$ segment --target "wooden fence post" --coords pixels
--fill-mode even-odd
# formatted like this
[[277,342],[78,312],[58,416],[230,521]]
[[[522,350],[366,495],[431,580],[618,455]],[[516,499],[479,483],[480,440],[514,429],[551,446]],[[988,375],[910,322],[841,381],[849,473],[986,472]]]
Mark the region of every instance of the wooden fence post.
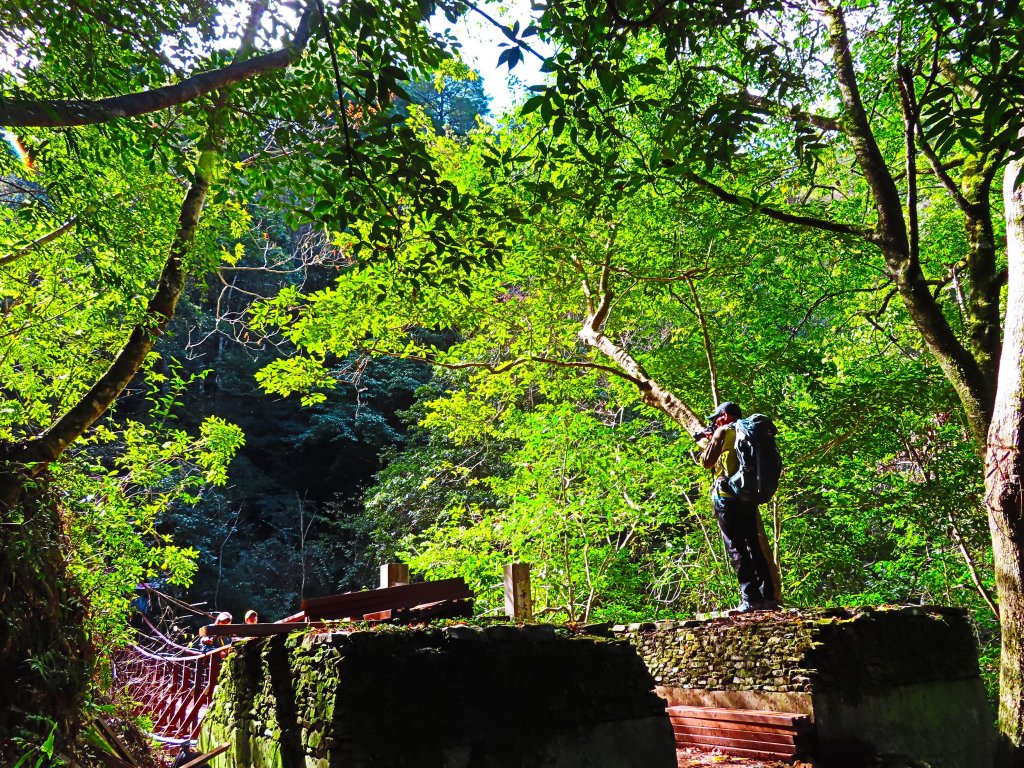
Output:
[[404,585],[408,585],[410,581],[408,565],[401,563],[387,563],[380,566],[380,589]]
[[530,565],[526,563],[512,563],[504,566],[504,599],[506,615],[517,621],[531,621],[533,616],[533,605],[530,582]]

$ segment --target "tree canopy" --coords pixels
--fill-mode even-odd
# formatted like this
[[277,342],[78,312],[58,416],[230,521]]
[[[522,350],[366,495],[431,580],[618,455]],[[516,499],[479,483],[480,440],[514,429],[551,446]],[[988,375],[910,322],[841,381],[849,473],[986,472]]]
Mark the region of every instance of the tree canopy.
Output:
[[[487,100],[428,18],[486,11],[463,3],[323,2],[237,8],[210,2],[159,2],[137,9],[46,0],[0,8],[0,34],[13,63],[0,77],[0,122],[14,151],[0,157],[0,501],[3,513],[0,583],[19,599],[4,605],[2,674],[30,695],[0,698],[0,728],[72,740],[95,660],[88,634],[121,640],[132,586],[155,574],[183,584],[244,522],[255,566],[305,578],[318,569],[318,585],[357,577],[369,557],[400,556],[426,572],[467,576],[484,611],[497,609],[496,568],[513,557],[535,562],[541,615],[567,622],[686,614],[727,600],[732,583],[704,508],[708,480],[692,461],[690,433],[726,398],[777,420],[787,468],[782,492],[764,511],[791,604],[941,601],[969,606],[988,654],[1000,639],[1000,766],[1022,765],[1024,680],[1022,479],[1022,191],[1024,29],[1018,4],[883,1],[538,3],[531,21],[506,27],[501,62],[513,68],[543,40],[553,51],[517,114],[497,126],[475,121]],[[393,447],[359,513],[337,512],[327,488],[315,501],[322,537],[308,541],[303,498],[296,532],[281,491],[264,516],[237,506],[211,523],[233,455],[251,462],[238,421],[260,442],[250,375],[271,398],[298,394],[306,416],[274,403],[287,452],[336,450],[345,461],[332,492],[355,498],[384,444]],[[321,568],[330,547],[347,548],[344,569]],[[298,540],[297,565],[279,553]],[[396,419],[407,405],[408,438]]]

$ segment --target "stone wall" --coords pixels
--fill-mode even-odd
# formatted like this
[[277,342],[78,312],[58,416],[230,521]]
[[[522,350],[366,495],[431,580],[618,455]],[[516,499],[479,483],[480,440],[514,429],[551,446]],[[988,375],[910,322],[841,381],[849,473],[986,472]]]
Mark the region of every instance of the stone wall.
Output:
[[859,765],[877,755],[902,755],[926,761],[935,768],[974,768],[987,763],[992,746],[992,721],[978,669],[976,645],[964,612],[955,609],[916,607],[896,609],[796,610],[748,614],[702,621],[663,622],[614,627],[613,634],[632,643],[643,657],[668,704],[736,707],[805,713],[813,716],[818,736],[817,756],[827,765]]
[[807,655],[816,641],[813,621],[791,613],[779,613],[774,621],[763,621],[755,614],[705,621],[670,621],[614,627],[615,635],[632,643],[643,657],[657,684],[665,686],[726,691],[808,692],[812,689]]
[[578,766],[674,768],[675,754],[671,728],[649,672],[630,645],[593,637],[573,637],[550,626],[495,626],[486,628],[457,626],[441,629],[396,629],[283,636],[237,643],[226,663],[199,739],[204,750],[228,740],[233,747],[213,762],[214,768],[393,768],[528,767],[574,768]]

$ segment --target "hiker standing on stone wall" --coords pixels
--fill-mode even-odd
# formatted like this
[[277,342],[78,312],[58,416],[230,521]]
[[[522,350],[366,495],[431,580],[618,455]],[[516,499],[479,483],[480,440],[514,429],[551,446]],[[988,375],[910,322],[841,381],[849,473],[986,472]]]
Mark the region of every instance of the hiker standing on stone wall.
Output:
[[735,610],[742,612],[779,609],[781,596],[779,572],[769,549],[759,505],[769,500],[777,488],[781,465],[774,439],[777,431],[769,418],[759,414],[743,420],[741,408],[733,402],[723,402],[708,418],[709,423],[706,430],[692,436],[699,441],[706,441],[699,462],[716,473],[711,489],[711,500],[724,543],[740,585],[741,601]]

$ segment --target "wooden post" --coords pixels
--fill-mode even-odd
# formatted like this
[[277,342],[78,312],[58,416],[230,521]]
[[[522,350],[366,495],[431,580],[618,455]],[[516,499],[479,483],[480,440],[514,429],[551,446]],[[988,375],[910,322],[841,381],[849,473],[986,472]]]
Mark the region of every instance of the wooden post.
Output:
[[530,565],[526,563],[512,563],[504,566],[504,592],[505,614],[517,621],[531,621],[533,614],[533,605],[530,582]]
[[381,589],[404,585],[408,585],[410,582],[408,565],[401,563],[388,563],[380,566],[380,587]]

